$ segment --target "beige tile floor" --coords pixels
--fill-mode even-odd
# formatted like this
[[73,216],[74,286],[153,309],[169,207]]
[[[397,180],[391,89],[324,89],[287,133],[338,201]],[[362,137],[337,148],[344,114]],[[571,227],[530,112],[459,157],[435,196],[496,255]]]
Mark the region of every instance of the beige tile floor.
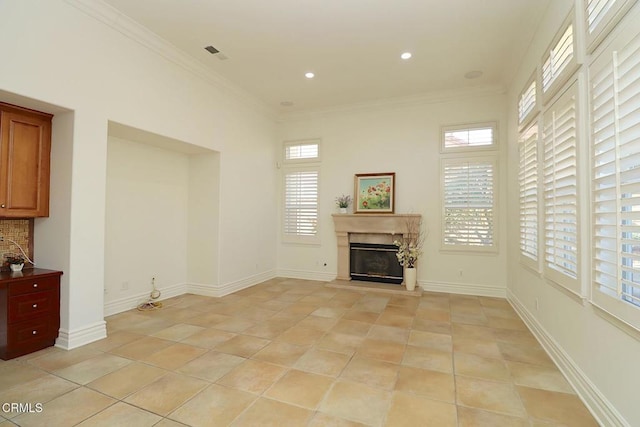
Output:
[[275,279],[222,298],[183,295],[166,301],[162,310],[150,312],[129,311],[107,318],[108,338],[71,351],[52,348],[0,364],[0,403],[42,403],[41,413],[34,404],[31,412],[0,412],[0,427],[13,425],[28,426],[288,426],[591,426],[597,423],[505,299],[426,293],[419,297],[331,288],[320,282],[285,279]]

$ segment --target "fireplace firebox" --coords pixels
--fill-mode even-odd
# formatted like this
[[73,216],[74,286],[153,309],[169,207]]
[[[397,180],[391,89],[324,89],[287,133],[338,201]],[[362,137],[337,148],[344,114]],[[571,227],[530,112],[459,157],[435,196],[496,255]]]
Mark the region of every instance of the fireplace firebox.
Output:
[[370,281],[397,284],[401,284],[403,280],[403,269],[398,262],[396,254],[398,250],[397,245],[389,244],[355,243],[353,241],[350,245],[350,276],[353,280]]

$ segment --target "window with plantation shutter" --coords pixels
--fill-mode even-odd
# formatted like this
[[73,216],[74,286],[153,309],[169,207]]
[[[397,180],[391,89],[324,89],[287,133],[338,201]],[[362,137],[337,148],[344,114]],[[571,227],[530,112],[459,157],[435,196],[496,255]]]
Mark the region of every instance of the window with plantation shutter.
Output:
[[318,213],[318,171],[287,171],[285,174],[285,202],[284,231],[285,235],[315,237],[317,233]]
[[544,149],[543,174],[544,204],[544,273],[547,278],[579,295],[581,291],[578,279],[579,265],[577,175],[577,145],[576,111],[577,83],[574,82],[543,114],[543,124],[542,137]]
[[587,40],[589,52],[593,51],[602,40],[615,25],[620,17],[627,11],[629,7],[633,5],[634,0],[585,0],[584,4],[587,34]]
[[538,123],[535,122],[522,132],[519,139],[519,193],[520,221],[520,249],[523,262],[538,271]]
[[630,19],[624,28],[594,60],[589,68],[591,107],[591,164],[593,236],[593,283],[595,288],[592,297],[597,305],[640,330],[640,95],[640,28]]
[[519,98],[518,105],[518,123],[523,126],[534,114],[534,110],[536,106],[536,85],[535,74],[530,80],[525,89],[521,94]]
[[496,162],[494,157],[484,158],[450,158],[442,159],[443,201],[443,250],[477,250],[484,251],[496,249],[495,228],[495,218],[496,206],[495,199],[496,177]]
[[[541,87],[545,103],[549,101],[566,82],[577,68],[577,62],[574,49],[575,43],[573,19],[568,19],[554,40],[551,46],[547,51],[543,59]],[[570,18],[574,15],[572,11]]]
[[293,141],[285,142],[284,147],[283,179],[284,197],[283,222],[283,241],[302,243],[318,243],[318,238],[319,158],[319,140],[307,140],[305,141]]

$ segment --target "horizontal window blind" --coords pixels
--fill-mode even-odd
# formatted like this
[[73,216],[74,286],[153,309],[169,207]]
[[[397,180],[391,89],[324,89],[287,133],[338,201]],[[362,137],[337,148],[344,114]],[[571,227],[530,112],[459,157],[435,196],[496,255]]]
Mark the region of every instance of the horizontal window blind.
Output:
[[569,24],[564,33],[550,51],[543,64],[542,73],[542,87],[543,93],[547,91],[562,72],[566,69],[573,58],[574,54],[573,25]]
[[527,87],[520,96],[518,104],[518,115],[519,123],[522,124],[526,119],[530,115],[534,109],[536,105],[536,80],[534,79]]
[[495,160],[475,160],[443,159],[443,190],[444,228],[443,243],[446,248],[453,248],[457,246],[481,248],[493,248],[495,244],[495,193]]
[[495,125],[491,124],[482,124],[477,126],[465,126],[464,128],[454,127],[443,128],[443,133],[444,149],[457,149],[466,148],[470,149],[477,148],[487,148],[495,145]]
[[589,33],[593,33],[596,28],[601,22],[607,13],[616,2],[616,0],[588,0],[585,5],[586,9],[587,26]]
[[593,62],[590,69],[592,152],[592,213],[594,225],[593,240],[593,279],[596,289],[616,298],[636,306],[640,306],[640,95],[640,29],[636,27],[633,35],[626,35],[616,42]]
[[520,218],[520,246],[521,254],[534,261],[538,261],[538,149],[538,123],[535,122],[528,128],[521,133],[519,143],[519,188],[520,192],[519,196]]
[[544,202],[545,275],[559,284],[577,293],[581,293],[577,280],[579,255],[578,238],[577,176],[576,117],[576,83],[575,83],[546,110],[543,116],[544,170],[543,174]]
[[306,170],[304,171],[289,171],[285,172],[284,186],[285,190],[284,225],[284,234],[291,236],[303,236],[312,237],[317,235],[318,215],[318,181],[319,175],[317,170]]

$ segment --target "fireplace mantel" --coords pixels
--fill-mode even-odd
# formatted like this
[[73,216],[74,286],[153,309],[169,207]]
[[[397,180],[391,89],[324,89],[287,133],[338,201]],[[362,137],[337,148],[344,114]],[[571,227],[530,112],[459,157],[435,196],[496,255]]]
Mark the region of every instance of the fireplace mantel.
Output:
[[332,214],[337,238],[338,251],[337,270],[337,279],[344,280],[351,280],[350,273],[350,254],[349,247],[352,234],[364,234],[393,235],[404,236],[407,232],[407,223],[412,218],[421,218],[421,214]]

